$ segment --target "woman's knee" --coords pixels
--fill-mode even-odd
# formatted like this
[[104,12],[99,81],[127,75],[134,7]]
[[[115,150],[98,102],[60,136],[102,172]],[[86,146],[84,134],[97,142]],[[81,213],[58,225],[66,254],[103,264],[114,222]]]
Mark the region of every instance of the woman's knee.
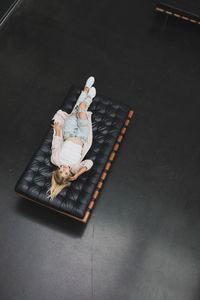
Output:
[[[88,113],[86,109],[82,109],[80,107],[77,113],[78,115],[78,122],[84,124],[84,122],[85,120],[85,123],[87,123],[88,119]],[[84,120],[84,121],[82,121],[80,120]]]
[[85,138],[86,139],[87,139],[89,132],[89,127],[87,125],[89,124],[82,124],[83,126],[80,125],[78,128],[79,135]]
[[78,115],[79,119],[85,119],[83,120],[87,119],[87,114],[83,112],[79,112]]
[[77,122],[78,120],[78,125],[81,126],[88,126],[88,118],[87,117],[85,118],[78,118],[78,119]]
[[84,101],[80,103],[78,107],[79,109],[84,110],[86,109],[86,101],[85,103]]

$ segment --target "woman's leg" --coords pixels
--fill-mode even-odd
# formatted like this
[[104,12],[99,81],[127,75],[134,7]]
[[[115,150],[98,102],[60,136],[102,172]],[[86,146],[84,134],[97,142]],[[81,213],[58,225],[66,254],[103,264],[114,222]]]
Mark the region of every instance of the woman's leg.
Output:
[[66,120],[63,127],[63,138],[71,137],[76,136],[77,130],[78,130],[77,119],[76,115],[69,115]]
[[82,143],[86,142],[89,132],[88,116],[87,111],[89,107],[96,92],[95,88],[91,88],[89,92],[89,87],[85,87],[84,89],[77,100],[75,105],[71,113],[65,122],[63,129],[63,136],[64,138],[69,137],[76,136],[81,139],[84,142]]
[[79,104],[77,112],[77,124],[78,128],[77,133],[77,137],[81,139],[83,143],[85,143],[88,137],[89,131],[88,111],[87,111],[92,101],[91,97],[87,97],[84,101]]
[[67,118],[63,126],[63,138],[72,137],[76,136],[78,128],[77,119],[77,113],[71,113]]
[[82,91],[77,100],[72,110],[71,114],[75,114],[77,112],[77,108],[80,103],[84,101],[87,97],[87,92],[88,94],[89,88],[87,87],[85,87]]

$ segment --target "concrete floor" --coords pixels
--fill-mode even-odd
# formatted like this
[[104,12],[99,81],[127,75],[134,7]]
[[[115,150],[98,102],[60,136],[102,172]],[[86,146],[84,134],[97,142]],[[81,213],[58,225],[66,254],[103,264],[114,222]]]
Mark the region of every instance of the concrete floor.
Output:
[[[200,106],[199,64],[200,42],[200,26],[171,19],[164,26],[164,17],[155,15],[153,2],[146,0],[134,1],[106,1],[24,0],[15,11],[0,28],[0,45],[1,153],[0,266],[0,295],[2,300],[72,300],[108,300],[112,299],[141,300],[200,300],[200,209],[199,190],[200,168],[199,110]],[[82,87],[89,74],[95,76],[97,92],[133,106],[135,110],[135,119],[131,123],[87,225],[78,222],[17,196],[14,191],[14,186],[40,142],[52,117],[61,104],[72,83]]]

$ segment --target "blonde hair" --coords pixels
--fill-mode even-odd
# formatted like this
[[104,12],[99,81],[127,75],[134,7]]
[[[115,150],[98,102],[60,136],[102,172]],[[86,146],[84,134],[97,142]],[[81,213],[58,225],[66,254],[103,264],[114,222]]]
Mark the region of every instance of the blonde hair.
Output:
[[70,183],[70,179],[72,176],[71,172],[66,178],[60,177],[58,172],[59,170],[59,168],[58,168],[52,172],[52,174],[51,187],[46,192],[50,194],[46,197],[49,198],[51,199],[49,200],[53,200],[61,191],[64,187],[68,186],[71,182]]

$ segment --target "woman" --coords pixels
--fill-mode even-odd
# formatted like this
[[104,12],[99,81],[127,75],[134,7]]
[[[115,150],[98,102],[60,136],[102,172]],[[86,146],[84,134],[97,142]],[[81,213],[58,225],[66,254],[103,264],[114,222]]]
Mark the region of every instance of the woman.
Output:
[[87,159],[83,161],[84,157],[90,148],[92,143],[92,127],[91,118],[92,112],[87,110],[96,94],[96,89],[92,86],[94,83],[94,77],[90,76],[87,81],[84,88],[76,102],[75,106],[70,114],[61,110],[57,111],[53,118],[55,123],[53,125],[54,131],[51,150],[52,150],[51,158],[51,162],[58,167],[57,169],[52,172],[51,188],[46,192],[50,194],[46,198],[54,199],[58,193],[72,181],[76,180],[79,176],[91,168],[93,164],[92,160]]

